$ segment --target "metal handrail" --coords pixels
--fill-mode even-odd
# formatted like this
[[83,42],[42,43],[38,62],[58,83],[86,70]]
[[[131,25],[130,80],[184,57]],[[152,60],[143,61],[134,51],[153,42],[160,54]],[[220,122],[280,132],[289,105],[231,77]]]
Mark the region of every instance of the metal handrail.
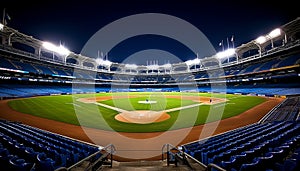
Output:
[[278,104],[267,113],[262,119],[257,122],[260,123],[260,124],[265,122],[277,109],[283,105],[283,103],[286,103],[284,102],[288,100],[286,98],[285,100]]
[[115,154],[116,150],[115,146],[112,144],[110,144],[104,147],[99,151],[96,152],[74,164],[67,168],[65,167],[61,167],[56,169],[55,171],[66,171],[64,170],[68,171],[78,166],[83,163],[83,162],[88,160],[97,155],[100,154],[104,151],[107,153],[102,154],[101,157],[94,162],[85,169],[86,170],[88,170],[94,166],[101,160],[109,155],[110,155],[111,161],[111,167],[112,165],[112,155]]
[[[167,164],[169,167],[170,163],[170,155],[169,151],[170,153],[172,149],[174,149],[180,151],[178,148],[171,144],[164,144],[162,148],[162,162],[164,159],[164,155],[166,152],[167,156]],[[175,165],[177,165],[177,162],[175,158]],[[166,151],[165,153],[165,148],[167,148]]]
[[92,168],[97,164],[98,164],[98,162],[103,160],[105,158],[110,155],[110,161],[111,159],[110,166],[111,168],[112,166],[113,158],[113,154],[117,153],[116,152],[116,149],[114,145],[112,144],[108,144],[108,145],[101,149],[101,151],[105,151],[107,153],[105,153],[98,159],[88,166],[85,170],[86,171],[90,170]]
[[192,160],[193,160],[193,162],[198,164],[199,165],[204,168],[207,168],[207,166],[193,157],[188,154],[184,152],[183,152],[186,158],[188,158]]
[[[164,144],[162,148],[162,160],[164,160],[164,152],[165,154],[164,149],[167,148],[166,152],[169,152],[170,150],[171,149],[175,149],[179,151],[180,151],[178,148],[171,144]],[[171,147],[173,148],[170,148]]]
[[213,169],[214,167],[214,171],[216,169],[220,171],[226,171],[226,170],[222,168],[215,164],[211,163],[209,164],[208,165],[206,170],[209,171]]

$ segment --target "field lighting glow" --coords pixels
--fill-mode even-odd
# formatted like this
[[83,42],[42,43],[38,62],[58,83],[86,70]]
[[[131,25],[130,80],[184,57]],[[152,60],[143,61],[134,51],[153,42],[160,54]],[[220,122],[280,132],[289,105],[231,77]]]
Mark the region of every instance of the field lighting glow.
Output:
[[55,52],[61,55],[66,55],[67,57],[70,53],[70,51],[68,49],[61,45],[59,46],[57,46],[53,44],[48,42],[44,42],[43,45],[43,47],[47,49],[48,50]]
[[0,31],[2,31],[4,27],[4,26],[1,22],[0,24]]
[[267,40],[268,39],[264,36],[262,36],[258,37],[255,41],[256,43],[261,44],[265,43]]
[[186,61],[186,63],[185,61],[186,65],[190,66],[191,65],[195,65],[200,63],[200,59],[196,58],[196,59]]
[[217,56],[217,58],[222,58],[229,57],[235,54],[235,49],[231,48],[229,49],[228,49],[224,51],[220,52],[216,54]]
[[164,68],[171,68],[173,66],[170,64],[165,64],[161,66]]
[[104,60],[100,58],[98,58],[95,60],[98,65],[107,66],[109,66],[113,63],[107,60]]
[[271,38],[275,38],[281,35],[281,29],[277,28],[278,29],[275,29],[268,34],[269,37]]
[[126,63],[125,68],[132,69],[137,69],[139,67],[135,64],[127,64]]
[[155,70],[159,69],[159,65],[148,65],[147,68],[151,70]]
[[99,58],[98,58],[95,60],[98,65],[100,65],[101,64],[103,60]]

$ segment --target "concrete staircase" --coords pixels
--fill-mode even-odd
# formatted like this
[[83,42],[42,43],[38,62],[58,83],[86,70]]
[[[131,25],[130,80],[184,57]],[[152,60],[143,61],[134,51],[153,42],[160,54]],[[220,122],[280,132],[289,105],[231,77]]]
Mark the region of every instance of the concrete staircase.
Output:
[[183,165],[179,164],[176,166],[174,164],[170,164],[168,167],[166,161],[142,161],[124,162],[120,162],[114,161],[112,167],[105,166],[100,170],[103,171],[204,171],[205,169],[199,165],[195,163],[195,165],[193,164],[191,164],[192,168],[188,167],[187,165]]

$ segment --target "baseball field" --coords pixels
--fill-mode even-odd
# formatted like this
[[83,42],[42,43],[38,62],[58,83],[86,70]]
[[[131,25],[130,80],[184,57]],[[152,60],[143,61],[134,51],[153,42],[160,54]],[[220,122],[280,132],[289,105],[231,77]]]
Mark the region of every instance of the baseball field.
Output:
[[255,96],[249,96],[225,94],[191,93],[169,92],[162,93],[160,92],[133,92],[131,93],[109,93],[87,94],[64,95],[56,96],[45,96],[30,98],[12,100],[8,101],[9,107],[18,112],[65,123],[103,130],[111,130],[119,132],[159,132],[169,130],[174,130],[191,127],[236,116],[266,101],[266,98]]

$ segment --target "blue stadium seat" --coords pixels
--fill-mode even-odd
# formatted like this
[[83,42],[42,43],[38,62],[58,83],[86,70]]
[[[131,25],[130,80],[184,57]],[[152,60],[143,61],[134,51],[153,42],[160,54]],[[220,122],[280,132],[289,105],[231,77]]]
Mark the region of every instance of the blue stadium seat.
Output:
[[10,167],[12,171],[31,171],[34,165],[32,164],[34,163],[29,163],[25,161],[25,159],[20,158],[16,156],[12,158],[11,157],[9,161],[10,165],[9,167]]
[[276,171],[297,171],[299,168],[299,162],[297,163],[298,162],[294,159],[289,159],[285,160],[283,164],[277,163],[275,163],[275,167],[274,165]]
[[48,171],[52,171],[56,169],[55,165],[55,161],[50,158],[49,159],[45,153],[41,153],[37,155],[37,167],[36,165],[37,170]]

